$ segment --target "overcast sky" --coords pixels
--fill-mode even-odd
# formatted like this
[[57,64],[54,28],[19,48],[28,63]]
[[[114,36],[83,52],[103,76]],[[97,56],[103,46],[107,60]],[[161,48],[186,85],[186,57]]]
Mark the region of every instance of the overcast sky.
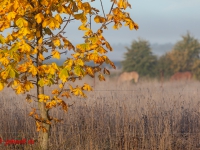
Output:
[[[128,27],[123,27],[119,30],[115,30],[110,26],[108,30],[104,31],[104,35],[107,40],[114,46],[115,52],[107,54],[114,60],[118,60],[123,58],[122,55],[126,51],[125,46],[130,46],[132,41],[137,39],[139,37],[149,41],[151,44],[156,43],[160,44],[171,43],[173,44],[180,40],[182,35],[184,35],[189,31],[191,35],[200,40],[200,0],[129,0],[129,2],[132,6],[132,9],[127,10],[130,14],[132,19],[139,24],[139,29],[130,31]],[[72,21],[65,29],[66,33],[65,36],[67,36],[70,41],[74,44],[76,44],[84,42],[83,36],[84,32],[76,30],[81,25],[80,21]],[[109,0],[102,0],[106,13],[108,13],[110,8],[112,4]],[[97,7],[100,11],[101,9],[100,0],[95,0],[95,2],[91,3],[93,7]],[[92,26],[93,29],[97,27],[94,23]],[[83,0],[89,2],[92,0]],[[102,11],[99,15],[103,15]],[[122,45],[121,48],[118,44]],[[10,30],[3,33],[4,34]]]
[[[132,6],[132,9],[127,10],[131,15],[132,19],[139,24],[139,30],[135,31],[131,31],[126,27],[121,28],[119,31],[114,30],[110,27],[108,31],[104,34],[107,40],[112,44],[117,44],[119,43],[124,44],[128,44],[139,37],[143,38],[153,43],[161,43],[159,44],[168,43],[174,43],[181,39],[181,35],[186,34],[188,30],[192,35],[199,39],[200,39],[200,0],[129,0],[129,2]],[[75,32],[78,26],[77,22],[73,22],[66,30],[69,35],[69,39],[76,43],[83,41],[76,37],[79,37],[83,34],[80,32]],[[103,0],[103,3],[108,13],[108,8],[110,8],[111,4],[110,0]],[[100,4],[99,0],[96,0],[96,2],[92,4],[100,9]]]

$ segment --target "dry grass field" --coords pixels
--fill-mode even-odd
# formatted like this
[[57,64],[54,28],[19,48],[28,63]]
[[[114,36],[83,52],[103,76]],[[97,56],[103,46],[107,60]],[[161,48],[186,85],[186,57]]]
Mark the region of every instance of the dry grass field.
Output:
[[[50,150],[200,150],[200,84],[199,81],[165,82],[161,89],[161,84],[157,81],[140,81],[138,84],[126,83],[118,85],[114,79],[103,82],[96,81],[94,91],[87,93],[88,99],[74,97],[67,100],[68,104],[75,104],[70,107],[67,114],[57,109],[50,113],[64,120],[61,124],[53,124],[51,134],[51,138],[49,142]],[[1,119],[0,126],[0,136],[4,141],[7,139],[34,139],[35,143],[32,145],[28,144],[24,145],[13,145],[5,146],[1,142],[0,149],[4,150],[12,150],[16,149],[23,150],[37,149],[37,144],[34,120],[28,116],[34,104],[28,104],[25,100],[25,96],[17,96],[10,89],[6,89],[0,93],[0,115]]]

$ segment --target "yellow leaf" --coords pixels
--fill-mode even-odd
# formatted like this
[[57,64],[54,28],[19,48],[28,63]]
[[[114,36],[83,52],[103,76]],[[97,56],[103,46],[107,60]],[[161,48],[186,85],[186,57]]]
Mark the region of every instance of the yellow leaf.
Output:
[[43,28],[47,27],[50,23],[50,22],[49,18],[48,18],[44,20],[42,24]]
[[112,10],[113,14],[119,16],[117,15],[121,12],[119,8],[115,8]]
[[81,27],[80,25],[78,29],[83,31],[88,30],[90,29],[86,27],[88,26],[84,24],[81,25]]
[[37,54],[38,51],[36,47],[34,50],[33,48],[33,51],[31,53],[32,55]]
[[32,116],[34,113],[35,112],[31,112],[30,111],[29,116]]
[[92,91],[92,90],[91,86],[85,83],[84,82],[84,87],[83,85],[82,89],[88,91]]
[[39,24],[40,23],[44,20],[44,17],[42,13],[37,13],[39,14],[35,15],[36,22]]
[[136,31],[139,27],[138,24],[134,23],[132,20],[130,21],[124,25],[129,25],[129,29],[131,30],[136,29]]
[[104,57],[100,56],[98,57],[96,57],[98,58],[93,61],[96,63],[102,64],[105,60]]
[[100,81],[105,81],[105,79],[103,75],[101,74],[98,76]]
[[31,34],[31,32],[29,28],[27,27],[25,27],[21,29],[19,33],[22,33],[23,36],[26,36],[27,34]]
[[47,0],[41,0],[41,4],[45,6],[48,6],[50,2]]
[[79,14],[75,14],[74,17],[74,18],[79,20],[80,19],[83,17],[83,13]]
[[93,77],[94,77],[94,70],[90,67],[86,67],[86,73]]
[[43,61],[44,60],[45,60],[44,56],[40,53],[39,54],[39,59]]
[[61,25],[63,21],[62,20],[62,19],[58,13],[54,18],[55,18]]
[[38,44],[42,44],[43,40],[42,36],[38,41]]
[[60,53],[58,51],[54,50],[53,49],[52,54],[53,56],[51,57],[58,59],[60,59]]
[[61,105],[64,111],[67,112],[68,110],[68,106],[63,100],[61,104]]
[[72,92],[75,96],[83,95],[83,93],[80,87],[76,87],[78,88],[74,88]]
[[118,29],[118,25],[116,24],[114,24],[113,26],[113,30],[114,28],[115,30]]
[[21,64],[21,66],[20,64],[17,70],[21,72],[26,72],[27,71],[27,67],[29,67],[25,64]]
[[52,94],[58,94],[60,92],[56,89],[52,91]]
[[105,41],[106,47],[111,51],[112,51],[112,47],[110,45],[107,41]]
[[77,59],[80,55],[80,53],[75,53],[70,55],[74,56],[73,57]]
[[85,14],[83,13],[79,14],[75,14],[74,17],[75,19],[80,20],[81,20],[82,23],[86,23],[87,22],[87,18]]
[[91,11],[91,7],[89,3],[87,2],[86,2],[82,4],[82,8],[84,8],[85,13],[90,13]]
[[13,11],[8,13],[7,18],[9,21],[14,19],[16,15],[16,12]]
[[0,43],[3,44],[5,43],[5,39],[0,33]]
[[23,89],[22,85],[19,85],[15,90],[16,94],[19,94],[24,93],[24,89]]
[[34,88],[34,86],[30,81],[26,81],[24,84],[24,86],[26,90],[26,91],[30,91],[30,89]]
[[63,84],[59,84],[59,88],[62,89],[63,88]]
[[57,104],[55,100],[51,100],[53,101],[46,103],[46,108],[51,109],[52,107],[56,107],[56,103]]
[[56,46],[60,46],[60,40],[58,39],[54,39],[53,42],[54,45]]
[[39,132],[42,127],[41,126],[39,122],[37,120],[36,123],[36,127],[37,127],[36,131]]
[[104,67],[104,72],[103,70],[104,74],[106,74],[110,75],[110,71],[105,68]]
[[9,63],[9,59],[5,58],[7,57],[2,57],[1,59],[0,57],[0,62],[5,66],[7,66]]
[[19,18],[16,22],[16,25],[20,28],[29,26],[28,25],[28,21],[27,21],[23,18]]
[[65,7],[61,5],[59,5],[58,8],[58,13],[66,13]]
[[89,43],[85,43],[83,44],[79,44],[75,47],[80,50],[82,51],[80,52],[84,52],[88,50],[89,50],[90,46]]
[[59,28],[60,27],[60,23],[54,18],[51,18],[49,21],[49,26],[53,31],[55,28]]
[[84,64],[83,60],[79,59],[78,58],[75,62],[76,65],[84,66]]
[[113,19],[113,15],[109,14],[107,14],[107,17],[108,21],[112,20]]
[[42,94],[39,94],[38,96],[39,102],[45,102],[46,104],[46,101],[50,99],[50,97],[46,95]]
[[89,60],[93,60],[94,61],[98,59],[98,54],[96,53],[91,53],[89,56]]
[[139,28],[139,27],[137,23],[134,23],[134,27],[137,31]]
[[99,15],[96,15],[94,19],[95,22],[98,23],[103,23],[107,20],[103,17],[100,17]]
[[74,88],[69,84],[70,91],[72,92]]
[[99,38],[95,36],[93,37],[88,38],[89,42],[90,40],[92,44],[96,44],[99,39]]
[[75,62],[71,59],[67,59],[64,63],[65,67],[67,70],[71,70],[71,68],[74,63]]
[[128,5],[127,1],[124,1],[123,4],[123,8],[126,9]]
[[37,68],[33,65],[31,65],[29,71],[34,77],[37,73]]
[[9,73],[10,72],[6,70],[2,72],[1,71],[1,75],[2,79],[6,79],[8,77]]
[[102,54],[107,53],[107,51],[101,46],[97,49],[96,49],[98,52]]
[[65,95],[66,98],[70,98],[71,97],[69,93],[70,92],[63,92],[61,96],[64,97]]
[[91,30],[89,30],[84,33],[85,36],[89,36],[93,34],[93,31]]
[[61,70],[59,74],[59,78],[64,82],[66,81],[69,75],[68,70],[65,68]]
[[22,52],[26,52],[24,53],[29,52],[31,51],[31,46],[25,42],[22,42],[20,47],[20,51]]
[[13,87],[19,86],[17,85],[20,84],[19,80],[14,80],[13,85]]
[[0,91],[4,89],[4,85],[1,81],[0,84]]
[[84,75],[84,71],[81,66],[77,65],[79,66],[75,66],[74,69],[74,71],[75,75],[80,76]]
[[89,50],[93,50],[97,48],[98,46],[98,44],[91,44]]
[[119,0],[117,4],[119,8],[123,8],[123,1],[125,0]]

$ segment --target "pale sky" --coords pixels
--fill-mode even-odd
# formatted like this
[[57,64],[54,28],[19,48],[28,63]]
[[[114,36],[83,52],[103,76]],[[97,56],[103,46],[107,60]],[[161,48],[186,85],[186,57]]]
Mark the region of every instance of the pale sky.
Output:
[[[131,42],[139,37],[143,38],[153,43],[161,43],[159,44],[168,43],[174,43],[181,39],[181,36],[185,34],[189,31],[194,37],[200,39],[200,0],[129,0],[129,2],[132,6],[132,9],[127,10],[130,14],[132,18],[135,22],[139,24],[139,30],[135,31],[131,31],[126,27],[121,28],[119,31],[113,30],[110,26],[109,30],[105,31],[105,36],[108,41],[113,44],[119,44],[117,43],[126,44],[130,44]],[[66,30],[69,35],[69,39],[76,43],[82,42],[82,40],[78,38],[81,37],[83,33],[75,31],[78,27],[79,23],[75,22],[70,24],[73,26],[69,26],[67,30]],[[108,9],[111,5],[110,0],[102,0],[107,13]],[[100,9],[100,0],[96,0],[96,2],[92,4]]]
[[[132,6],[132,10],[131,8],[126,11],[130,13],[132,19],[139,24],[139,29],[137,30],[130,31],[128,27],[123,27],[119,30],[114,30],[110,25],[108,30],[104,31],[104,35],[107,40],[112,45],[116,45],[120,44],[130,46],[133,40],[135,40],[139,37],[149,41],[151,43],[156,43],[160,44],[171,43],[173,44],[180,40],[182,35],[184,35],[189,31],[191,35],[200,40],[200,0],[129,0],[129,2]],[[84,32],[77,30],[81,23],[78,21],[72,21],[69,25],[65,30],[66,34],[65,34],[68,38],[73,44],[83,43],[84,41],[82,37]],[[127,49],[115,46],[115,52],[107,54],[111,56],[111,59],[118,59],[118,57],[122,59],[122,55]],[[102,0],[106,13],[108,13],[112,3],[108,0]],[[91,3],[93,7],[97,7],[100,11],[101,9],[100,0],[95,0],[95,2]],[[94,23],[91,28],[97,28]],[[3,34],[7,34],[5,33],[10,31],[6,30]],[[92,0],[83,0],[89,2]],[[103,15],[102,11],[99,15]]]

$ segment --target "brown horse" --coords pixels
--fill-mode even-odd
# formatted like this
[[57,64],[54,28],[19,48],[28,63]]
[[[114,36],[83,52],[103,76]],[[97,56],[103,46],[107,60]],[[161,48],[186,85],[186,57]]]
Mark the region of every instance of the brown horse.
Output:
[[139,79],[139,74],[137,72],[133,71],[134,72],[125,72],[120,75],[118,79],[118,82],[122,82],[134,80],[135,83],[137,83]]
[[178,72],[171,76],[170,81],[181,80],[191,80],[192,76],[192,73],[188,71],[186,72]]

